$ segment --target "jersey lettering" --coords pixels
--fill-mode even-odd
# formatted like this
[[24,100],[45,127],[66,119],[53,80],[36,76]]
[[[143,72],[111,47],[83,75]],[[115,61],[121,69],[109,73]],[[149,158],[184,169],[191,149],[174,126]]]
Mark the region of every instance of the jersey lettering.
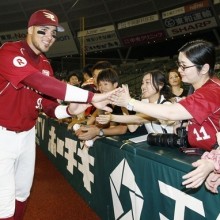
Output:
[[38,109],[42,109],[42,98],[38,98],[40,99],[37,99],[37,105],[35,106],[37,110]]
[[195,129],[197,128],[194,128],[193,132],[196,136],[196,140],[198,141],[210,139],[210,135],[207,134],[204,127],[202,126],[199,132]]

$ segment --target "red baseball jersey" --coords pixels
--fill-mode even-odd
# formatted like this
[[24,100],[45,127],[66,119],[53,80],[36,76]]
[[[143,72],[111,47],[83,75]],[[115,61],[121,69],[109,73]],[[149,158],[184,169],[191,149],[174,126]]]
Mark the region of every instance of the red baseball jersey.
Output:
[[38,116],[39,110],[43,109],[47,113],[51,112],[51,105],[54,109],[58,105],[55,99],[50,99],[45,97],[38,92],[22,84],[22,80],[28,76],[34,73],[44,74],[49,76],[53,76],[53,71],[49,62],[44,55],[37,55],[33,52],[25,41],[20,41],[16,42],[11,42],[3,44],[0,50],[0,119],[0,125],[14,131],[21,131],[28,130],[34,126],[36,122]]
[[215,78],[216,79],[211,79],[206,82],[202,87],[198,89],[191,95],[180,101],[179,103],[184,106],[187,111],[193,116],[193,119],[189,120],[188,129],[188,140],[191,146],[192,147],[201,148],[207,150],[211,150],[217,140],[216,138],[216,134],[220,129],[220,124],[219,126],[220,118],[220,80]]

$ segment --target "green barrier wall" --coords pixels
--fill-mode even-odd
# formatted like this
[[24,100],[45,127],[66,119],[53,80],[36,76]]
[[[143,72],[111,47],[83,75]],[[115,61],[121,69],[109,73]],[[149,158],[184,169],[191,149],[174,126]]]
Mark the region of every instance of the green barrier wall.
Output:
[[74,135],[71,131],[67,131],[67,125],[58,123],[57,121],[41,115],[36,126],[36,131],[37,143],[40,147],[59,170],[70,184],[75,189],[103,220],[111,220],[115,219],[119,220],[165,220],[169,219],[182,220],[198,220],[202,219],[215,220],[220,220],[220,196],[208,192],[203,185],[200,189],[187,190],[181,185],[182,179],[182,175],[188,172],[192,169],[191,163],[199,158],[196,156],[188,156],[182,153],[177,149],[148,146],[145,142],[134,144],[126,140],[133,136],[129,134],[118,137],[104,138],[96,140],[94,146],[89,149],[85,148],[81,149],[82,144]]

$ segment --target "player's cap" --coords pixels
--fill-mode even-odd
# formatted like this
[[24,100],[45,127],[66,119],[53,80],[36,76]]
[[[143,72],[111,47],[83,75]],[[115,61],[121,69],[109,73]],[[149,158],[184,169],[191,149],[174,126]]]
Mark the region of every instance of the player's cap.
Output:
[[43,25],[55,26],[57,27],[57,31],[59,32],[63,32],[64,30],[65,29],[61,26],[59,24],[57,16],[52,12],[48,10],[44,9],[43,10],[39,10],[33,13],[30,18],[28,24],[28,28],[32,26],[45,26]]

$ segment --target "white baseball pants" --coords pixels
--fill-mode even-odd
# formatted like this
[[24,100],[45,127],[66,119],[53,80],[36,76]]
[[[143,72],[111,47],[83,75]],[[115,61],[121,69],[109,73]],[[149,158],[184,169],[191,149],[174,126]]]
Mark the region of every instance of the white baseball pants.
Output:
[[11,131],[6,130],[5,128],[0,126],[0,218],[5,218],[10,217],[14,215],[15,207],[15,200],[23,202],[29,197],[34,175],[35,157],[35,129],[34,127],[28,131],[18,133]]

